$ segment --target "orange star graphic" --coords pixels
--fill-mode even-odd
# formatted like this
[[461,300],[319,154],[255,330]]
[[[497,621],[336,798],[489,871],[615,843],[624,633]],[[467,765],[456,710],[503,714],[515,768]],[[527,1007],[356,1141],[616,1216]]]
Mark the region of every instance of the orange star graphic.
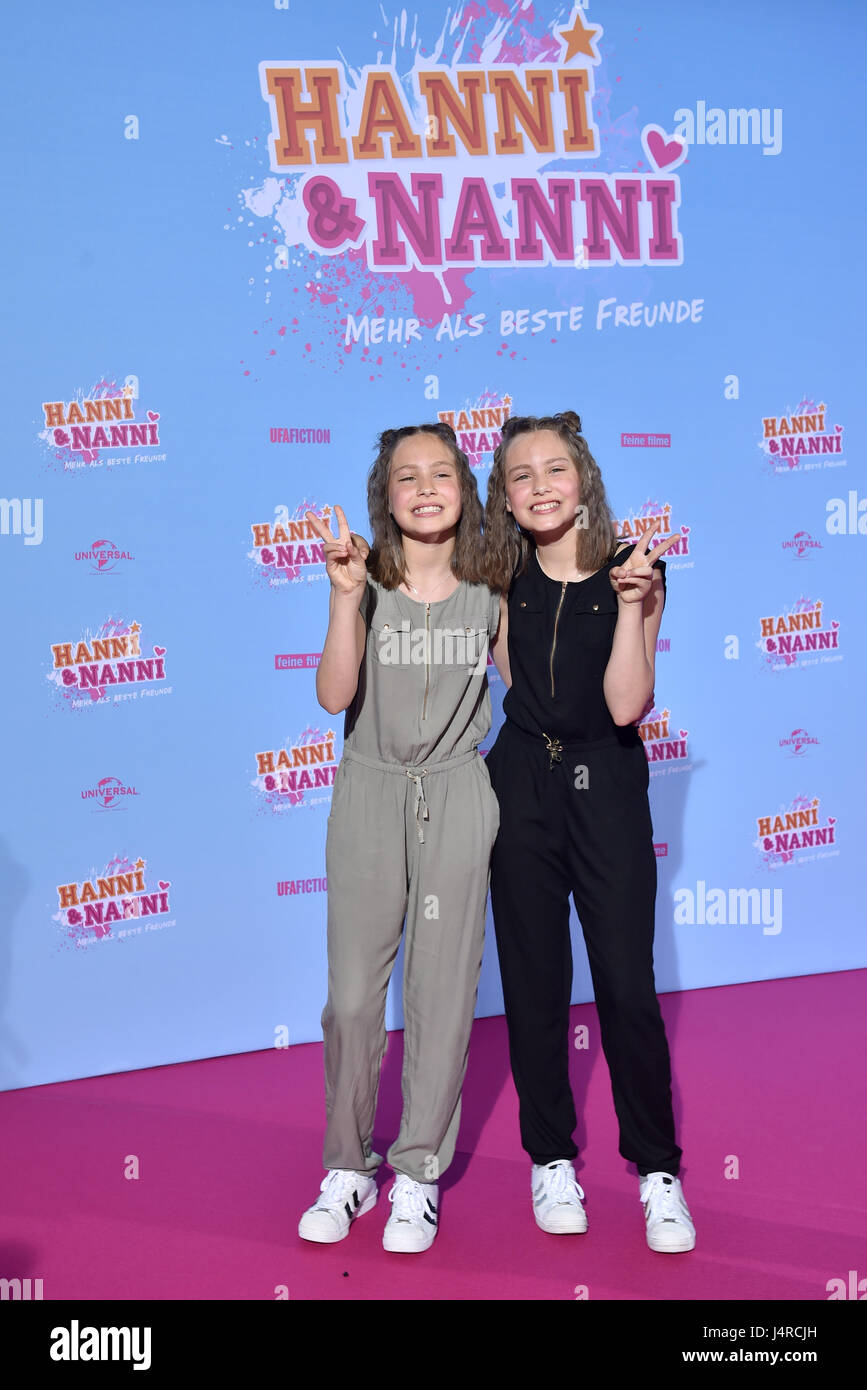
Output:
[[575,16],[573,27],[569,30],[559,30],[561,37],[567,44],[567,50],[563,60],[566,64],[579,53],[589,57],[594,61],[599,61],[599,54],[593,50],[593,44],[603,31],[601,26],[584,26],[580,11]]
[[130,626],[130,632],[132,633],[140,631],[140,625],[135,620]]

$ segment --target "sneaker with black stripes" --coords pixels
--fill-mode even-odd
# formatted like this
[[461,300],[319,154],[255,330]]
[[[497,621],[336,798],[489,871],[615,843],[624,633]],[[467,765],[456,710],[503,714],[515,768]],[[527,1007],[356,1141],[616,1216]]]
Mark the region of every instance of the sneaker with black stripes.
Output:
[[335,1243],[346,1237],[353,1221],[371,1209],[377,1201],[378,1193],[375,1179],[353,1170],[332,1169],[328,1171],[320,1187],[320,1199],[304,1213],[299,1224],[298,1233],[304,1239],[321,1243]]
[[436,1236],[438,1223],[438,1185],[434,1183],[421,1183],[397,1172],[394,1185],[389,1193],[392,1211],[383,1233],[383,1246],[385,1250],[396,1252],[418,1252],[428,1249]]
[[679,1178],[663,1171],[657,1171],[640,1178],[639,1192],[645,1215],[647,1244],[651,1250],[664,1253],[689,1251],[694,1248],[696,1240],[695,1227],[686,1203]]
[[588,1228],[587,1214],[582,1204],[585,1199],[585,1194],[577,1181],[572,1162],[566,1158],[541,1165],[532,1165],[531,1184],[534,1217],[537,1225],[544,1231],[555,1234],[585,1233]]

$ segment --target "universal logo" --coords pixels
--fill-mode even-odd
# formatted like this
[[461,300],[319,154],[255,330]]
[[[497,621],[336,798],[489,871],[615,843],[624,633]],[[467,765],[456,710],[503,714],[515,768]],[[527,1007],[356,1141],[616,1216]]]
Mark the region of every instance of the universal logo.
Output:
[[97,574],[108,574],[116,571],[118,566],[121,562],[130,561],[134,559],[130,552],[124,550],[109,539],[104,538],[93,541],[89,549],[75,552],[75,561],[79,563],[83,561],[89,562],[91,572]]

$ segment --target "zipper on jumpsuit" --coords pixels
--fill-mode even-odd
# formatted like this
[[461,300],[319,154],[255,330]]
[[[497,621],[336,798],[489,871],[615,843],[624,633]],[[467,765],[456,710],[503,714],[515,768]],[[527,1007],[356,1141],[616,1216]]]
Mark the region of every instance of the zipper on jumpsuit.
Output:
[[[557,631],[560,613],[565,595],[567,584],[565,580],[561,582],[561,593],[556,612],[552,643],[549,662],[552,699],[555,694],[554,671],[554,658],[556,646]],[[543,734],[549,753],[549,770],[553,769],[554,762],[561,762],[562,746],[559,739],[551,740],[547,734]]]
[[430,655],[430,635],[429,626],[430,602],[425,605],[426,609],[425,626],[426,639],[425,646],[425,686],[422,718],[426,719],[426,708],[429,685]]

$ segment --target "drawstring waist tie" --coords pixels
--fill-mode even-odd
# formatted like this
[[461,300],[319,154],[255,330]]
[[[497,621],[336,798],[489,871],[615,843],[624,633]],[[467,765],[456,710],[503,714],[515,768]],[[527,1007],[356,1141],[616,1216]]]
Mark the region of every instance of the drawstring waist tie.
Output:
[[424,778],[434,774],[461,766],[480,756],[476,748],[465,753],[424,766],[406,765],[373,759],[360,754],[353,750],[344,748],[343,757],[350,761],[356,762],[368,767],[395,775],[404,776],[415,784],[415,797],[414,810],[419,842],[424,844],[423,821],[429,819],[429,811],[424,792]]

